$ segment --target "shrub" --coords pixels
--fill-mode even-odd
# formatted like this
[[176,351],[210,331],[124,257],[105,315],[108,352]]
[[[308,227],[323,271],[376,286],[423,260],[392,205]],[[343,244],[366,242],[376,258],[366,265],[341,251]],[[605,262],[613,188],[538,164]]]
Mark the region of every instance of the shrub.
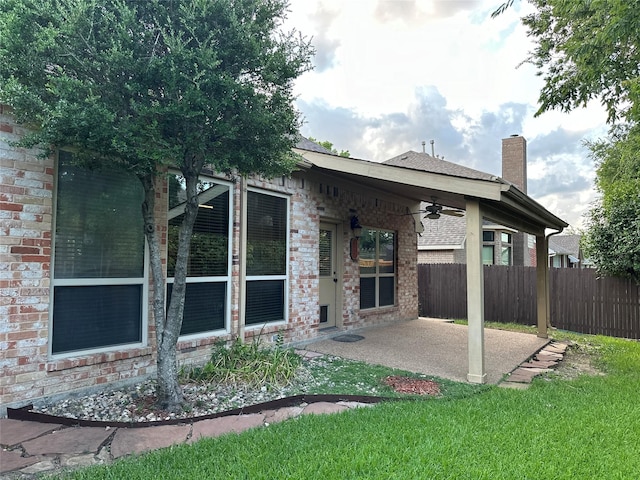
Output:
[[291,349],[284,348],[282,342],[282,335],[279,333],[275,345],[267,347],[263,345],[260,336],[254,337],[253,341],[249,343],[243,342],[237,337],[229,347],[223,341],[217,342],[213,347],[210,359],[203,367],[195,367],[182,373],[184,380],[206,383],[225,383],[243,385],[249,388],[263,387],[270,388],[287,385],[292,381],[301,362],[300,357]]

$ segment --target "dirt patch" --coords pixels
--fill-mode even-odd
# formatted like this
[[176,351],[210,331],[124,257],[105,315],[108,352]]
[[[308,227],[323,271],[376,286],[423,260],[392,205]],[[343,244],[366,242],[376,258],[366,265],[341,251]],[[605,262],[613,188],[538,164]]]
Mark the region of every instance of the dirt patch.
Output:
[[384,383],[392,388],[399,393],[419,395],[425,395],[436,396],[441,394],[439,384],[430,380],[399,376],[389,376],[384,379]]
[[573,379],[583,375],[589,375],[593,376],[604,375],[604,373],[595,366],[593,361],[594,359],[593,355],[570,347],[566,352],[564,358],[554,370],[552,375],[564,379]]

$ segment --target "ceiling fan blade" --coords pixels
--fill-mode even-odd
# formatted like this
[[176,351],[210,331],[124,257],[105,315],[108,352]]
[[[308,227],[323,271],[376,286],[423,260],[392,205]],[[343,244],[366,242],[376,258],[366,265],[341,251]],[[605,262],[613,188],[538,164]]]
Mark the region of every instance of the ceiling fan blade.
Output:
[[461,211],[457,210],[442,210],[438,213],[442,214],[457,217],[463,217],[464,215],[465,214]]
[[413,212],[409,212],[401,214],[402,216],[409,215],[413,215],[425,213],[428,213],[428,210],[418,210],[420,211]]

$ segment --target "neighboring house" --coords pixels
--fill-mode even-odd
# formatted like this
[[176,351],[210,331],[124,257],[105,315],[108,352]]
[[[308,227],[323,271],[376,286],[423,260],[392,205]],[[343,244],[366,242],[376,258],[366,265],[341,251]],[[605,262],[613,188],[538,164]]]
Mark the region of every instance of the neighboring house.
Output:
[[[466,219],[464,215],[460,217],[443,215],[438,219],[423,219],[424,232],[418,235],[418,263],[436,264],[441,263],[466,263]],[[513,265],[513,235],[518,231],[484,220],[483,225],[483,234],[482,261],[484,265]],[[424,204],[421,208],[425,208],[428,204]]]
[[549,238],[549,266],[556,268],[585,268],[589,266],[588,262],[585,262],[580,245],[581,235],[572,234],[570,235],[554,235]]
[[[425,216],[423,220],[425,231],[418,236],[418,263],[466,263],[466,221],[462,212],[462,217],[443,215],[436,219],[431,219]],[[482,260],[484,265],[517,265],[536,266],[535,237],[489,220],[483,220],[483,239]],[[503,176],[501,180],[506,181],[526,194],[526,141],[522,136],[515,135],[502,140],[502,162]],[[398,166],[409,165],[414,167],[421,165],[431,171],[452,175],[483,179],[498,179],[495,176],[446,161],[428,154],[410,151],[384,162]],[[421,207],[422,212],[428,207],[429,203],[423,203]],[[433,202],[442,203],[442,199],[434,198]]]
[[[421,216],[410,213],[435,196],[450,205],[467,210],[467,231],[480,233],[482,215],[516,229],[525,229],[544,241],[544,228],[562,229],[567,224],[500,179],[459,176],[336,156],[303,139],[294,151],[302,157],[292,176],[273,179],[229,177],[212,172],[203,173],[199,212],[192,239],[183,327],[177,346],[180,365],[205,362],[215,342],[261,335],[267,342],[280,333],[288,344],[305,342],[345,330],[418,318],[417,235],[422,229]],[[154,325],[150,305],[150,276],[140,208],[143,193],[136,178],[121,172],[88,170],[74,166],[64,150],[47,159],[38,158],[37,152],[11,147],[10,142],[19,139],[23,128],[15,123],[8,109],[0,106],[0,369],[0,411],[60,395],[78,394],[139,381],[155,373]],[[177,235],[184,199],[183,182],[179,174],[173,171],[159,181],[156,211],[162,242],[162,257],[167,269],[167,291],[171,291]],[[467,234],[469,294],[469,335],[474,338],[469,355],[469,382],[484,382],[483,304],[481,258],[475,259]],[[539,335],[546,335],[546,312],[540,312]],[[540,289],[539,301],[545,301],[546,289]]]

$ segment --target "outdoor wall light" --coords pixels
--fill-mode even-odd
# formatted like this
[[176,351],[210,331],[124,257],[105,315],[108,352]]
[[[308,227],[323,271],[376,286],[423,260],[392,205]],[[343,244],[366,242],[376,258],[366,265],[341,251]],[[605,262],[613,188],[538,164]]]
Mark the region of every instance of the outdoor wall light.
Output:
[[362,226],[360,225],[358,217],[354,215],[350,220],[350,226],[353,233],[353,237],[350,241],[350,256],[353,261],[357,261],[359,257],[359,239],[362,233]]
[[354,215],[354,216],[351,217],[350,221],[350,225],[353,232],[354,238],[359,239],[362,233],[362,226],[360,225],[358,217]]

